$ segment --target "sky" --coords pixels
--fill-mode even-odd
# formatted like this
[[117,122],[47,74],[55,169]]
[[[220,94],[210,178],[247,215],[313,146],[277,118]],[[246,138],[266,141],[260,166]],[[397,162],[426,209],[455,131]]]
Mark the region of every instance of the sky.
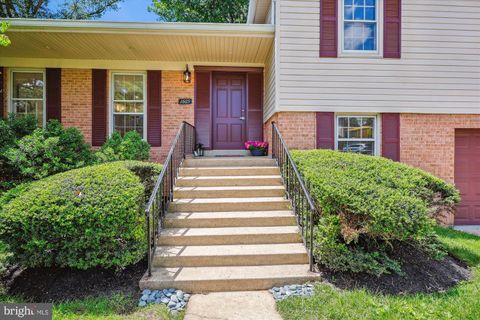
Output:
[[[96,20],[115,21],[135,21],[150,22],[157,21],[157,15],[147,10],[148,6],[152,3],[152,0],[123,0],[119,5],[119,11],[108,11],[104,16]],[[59,4],[63,3],[63,0],[50,0],[49,6],[53,8]]]

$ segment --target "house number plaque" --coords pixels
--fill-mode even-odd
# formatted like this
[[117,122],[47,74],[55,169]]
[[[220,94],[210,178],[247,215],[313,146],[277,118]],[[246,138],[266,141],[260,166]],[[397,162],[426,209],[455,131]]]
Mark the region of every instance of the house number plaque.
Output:
[[187,105],[192,104],[192,99],[190,98],[181,98],[178,100],[178,104],[183,105]]

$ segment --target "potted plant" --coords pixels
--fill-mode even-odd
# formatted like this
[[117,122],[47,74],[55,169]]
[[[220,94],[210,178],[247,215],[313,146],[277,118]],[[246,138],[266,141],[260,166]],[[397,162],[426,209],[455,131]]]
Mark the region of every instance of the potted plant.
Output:
[[264,156],[267,154],[268,148],[268,142],[262,141],[248,141],[244,144],[246,150],[250,150],[252,156]]

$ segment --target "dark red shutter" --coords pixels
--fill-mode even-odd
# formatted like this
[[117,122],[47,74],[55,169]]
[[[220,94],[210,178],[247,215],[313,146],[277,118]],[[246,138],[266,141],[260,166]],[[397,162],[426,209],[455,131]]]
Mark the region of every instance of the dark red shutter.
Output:
[[321,0],[320,3],[320,57],[337,57],[338,30],[338,26],[337,22],[338,18],[338,0]]
[[150,145],[154,147],[158,147],[161,146],[161,123],[162,119],[161,110],[162,112],[161,103],[161,71],[153,71],[149,70],[147,73],[147,140]]
[[47,68],[46,71],[46,120],[55,119],[61,121],[61,68]]
[[93,69],[92,72],[92,146],[101,146],[105,142],[107,135],[107,70],[101,69]]
[[247,140],[263,141],[263,73],[254,73],[252,72],[247,74],[248,91],[248,104],[247,108],[248,112],[247,119]]
[[316,131],[317,149],[330,149],[335,150],[335,116],[333,112],[316,112]]
[[391,160],[400,161],[400,114],[396,113],[383,113],[381,119],[382,117],[382,156]]
[[211,85],[212,73],[209,71],[195,71],[195,102],[194,106],[195,112],[195,124],[197,136],[197,143],[203,144],[205,148],[210,149],[211,147],[211,120],[210,107]]
[[401,58],[401,0],[385,0],[384,5],[384,50],[384,58]]
[[5,95],[4,88],[4,77],[5,69],[4,67],[0,67],[0,114],[2,118],[6,118],[7,116],[7,111],[4,104]]

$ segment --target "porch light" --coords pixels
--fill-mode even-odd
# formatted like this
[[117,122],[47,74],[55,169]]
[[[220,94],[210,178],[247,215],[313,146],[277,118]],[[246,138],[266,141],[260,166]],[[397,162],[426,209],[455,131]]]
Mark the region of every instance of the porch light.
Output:
[[189,70],[188,64],[186,65],[186,69],[183,73],[183,79],[184,83],[191,83],[191,72]]

